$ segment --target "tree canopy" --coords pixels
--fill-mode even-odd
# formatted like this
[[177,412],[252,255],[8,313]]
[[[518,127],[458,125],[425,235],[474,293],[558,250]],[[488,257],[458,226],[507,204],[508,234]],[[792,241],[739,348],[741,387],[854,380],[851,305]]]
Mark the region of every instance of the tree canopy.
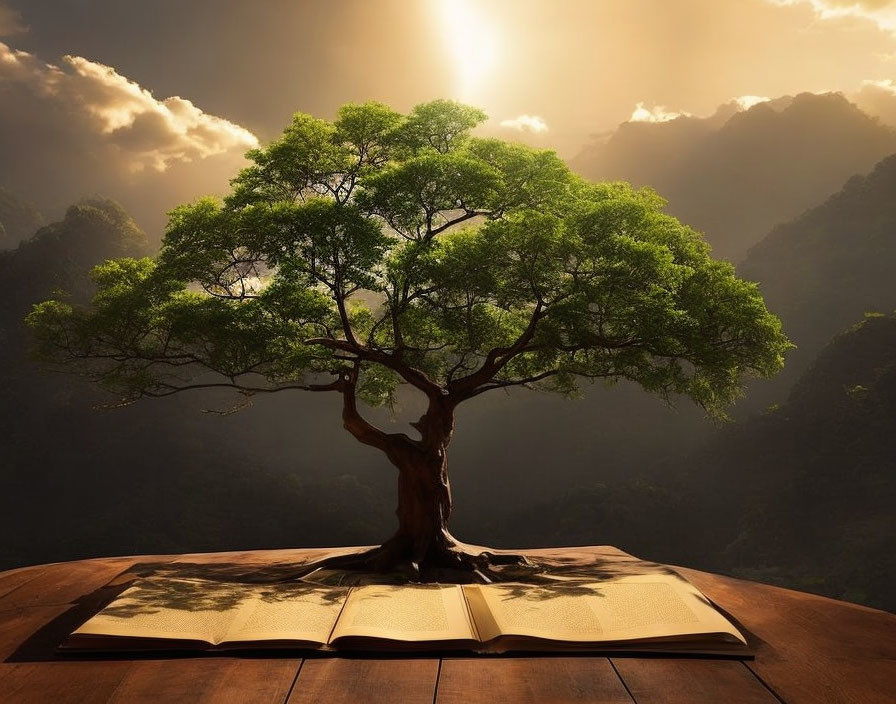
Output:
[[39,354],[53,361],[78,364],[127,399],[168,395],[190,388],[228,386],[250,394],[291,389],[343,391],[374,405],[390,403],[399,384],[410,384],[432,397],[448,398],[453,405],[490,390],[518,385],[574,395],[583,379],[633,380],[652,393],[686,396],[717,413],[739,395],[745,375],[771,375],[781,367],[788,344],[777,318],[767,311],[756,285],[739,279],[730,263],[714,260],[700,235],[663,211],[665,203],[655,192],[621,183],[590,184],[572,173],[555,153],[469,134],[486,116],[478,109],[439,99],[402,115],[379,103],[344,105],[333,122],[298,113],[277,141],[247,153],[250,164],[233,179],[231,193],[222,200],[205,198],[172,211],[160,254],[155,258],[111,260],[93,270],[97,291],[91,306],[78,308],[58,299],[37,304],[29,317]]

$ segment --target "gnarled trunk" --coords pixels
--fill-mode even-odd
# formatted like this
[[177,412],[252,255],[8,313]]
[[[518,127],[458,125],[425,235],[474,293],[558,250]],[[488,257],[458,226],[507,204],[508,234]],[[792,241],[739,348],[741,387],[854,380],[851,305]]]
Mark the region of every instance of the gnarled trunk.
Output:
[[430,454],[412,450],[407,459],[398,465],[398,506],[396,512],[400,526],[392,539],[403,546],[410,561],[418,565],[441,562],[445,552],[456,544],[448,530],[448,522],[452,505],[447,468],[447,456],[444,449]]
[[324,568],[383,572],[392,571],[410,571],[416,579],[488,579],[519,576],[515,574],[502,575],[491,568],[499,565],[508,567],[532,567],[523,556],[504,554],[498,555],[460,543],[448,531],[448,522],[452,505],[447,466],[447,451],[454,429],[454,405],[446,395],[430,394],[428,410],[413,426],[421,433],[418,441],[403,434],[385,433],[369,423],[358,413],[355,398],[356,370],[345,374],[338,383],[344,397],[343,418],[345,428],[359,441],[383,451],[398,470],[398,531],[380,546],[364,552],[337,556],[304,566],[296,576],[302,576]]
[[457,543],[447,528],[452,505],[447,462],[447,448],[453,432],[454,421],[452,409],[446,405],[433,402],[424,416],[413,425],[422,433],[420,442],[404,438],[393,440],[386,453],[398,470],[398,506],[396,512],[399,524],[397,532],[384,546],[390,548],[398,559],[410,562],[417,570],[427,566],[448,566],[455,561],[453,557]]

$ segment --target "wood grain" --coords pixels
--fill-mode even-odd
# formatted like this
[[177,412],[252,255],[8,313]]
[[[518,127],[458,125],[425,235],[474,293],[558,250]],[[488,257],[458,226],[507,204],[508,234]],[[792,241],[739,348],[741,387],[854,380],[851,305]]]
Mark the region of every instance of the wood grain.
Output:
[[34,579],[47,569],[44,565],[43,566],[27,567],[0,573],[0,598],[1,598],[28,582]]
[[5,660],[15,653],[20,647],[25,642],[37,632],[69,609],[69,605],[58,605],[45,607],[34,607],[0,612],[0,660]]
[[631,698],[608,660],[602,657],[579,657],[557,658],[552,657],[490,658],[444,658],[439,679],[436,704],[480,704],[499,702],[510,704],[563,704],[575,702],[589,702],[605,704],[631,704]]
[[97,662],[55,662],[0,664],[0,702],[22,704],[105,704],[119,685],[132,664],[125,661]]
[[419,658],[369,659],[364,658],[310,658],[305,660],[287,704],[358,704],[432,704],[439,667],[439,659]]
[[734,660],[643,658],[625,658],[612,658],[613,664],[638,704],[717,704],[720,699],[720,693],[724,692],[726,700],[740,704],[779,704],[780,700],[765,687],[742,662]]
[[752,582],[681,568],[681,572],[717,604],[743,622],[758,641],[755,660],[747,662],[747,666],[784,700],[795,704],[819,702],[869,704],[892,704],[896,696],[896,615],[857,605]]
[[0,598],[0,611],[33,606],[45,606],[72,603],[80,597],[97,589],[134,564],[134,558],[114,559],[51,564],[38,575],[20,588],[14,589]]
[[127,672],[114,692],[108,700],[109,704],[154,704],[161,701],[167,704],[195,703],[248,704],[280,704],[284,702],[301,663],[298,659],[237,658],[211,657],[135,661]]

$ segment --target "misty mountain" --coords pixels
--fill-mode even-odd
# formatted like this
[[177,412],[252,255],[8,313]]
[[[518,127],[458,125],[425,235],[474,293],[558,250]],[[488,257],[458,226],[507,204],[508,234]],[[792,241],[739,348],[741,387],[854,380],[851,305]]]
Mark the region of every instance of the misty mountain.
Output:
[[896,499],[894,414],[896,410],[896,315],[874,315],[832,340],[798,382],[785,405],[744,425],[693,460],[691,470],[694,484],[707,487],[704,502],[719,501],[709,513],[733,510],[740,517],[730,536],[719,530],[719,538],[726,542],[718,560],[729,570],[764,581],[782,581],[790,586],[891,609],[896,608],[896,517],[892,514]]
[[496,514],[487,530],[499,545],[613,544],[647,558],[729,573],[889,609],[896,609],[896,520],[891,509],[896,503],[894,415],[896,411],[896,315],[868,317],[829,344],[795,386],[788,400],[775,410],[724,429],[698,451],[670,458],[627,481],[584,483],[527,508]]
[[0,315],[0,355],[5,371],[0,381],[3,387],[18,377],[33,379],[36,369],[26,361],[24,317],[32,304],[50,296],[56,291],[64,291],[73,302],[86,302],[92,294],[92,286],[87,275],[91,267],[107,258],[125,256],[142,256],[146,254],[146,237],[119,205],[111,200],[84,200],[70,207],[62,220],[42,227],[20,243],[16,249],[0,252],[0,274],[5,284],[5,304]]
[[12,192],[0,186],[0,249],[10,249],[15,247],[23,240],[33,235],[44,222],[43,216],[34,206],[16,197]]
[[706,234],[717,256],[736,262],[775,225],[792,218],[836,191],[853,174],[868,171],[878,160],[896,151],[896,130],[867,115],[838,92],[819,95],[806,93],[755,105],[746,111],[735,111],[731,105],[724,106],[711,118],[680,117],[666,122],[625,122],[605,141],[586,147],[571,163],[572,167],[590,180],[627,180],[637,185],[653,187],[669,201],[669,212]]
[[892,285],[896,259],[896,155],[883,160],[867,176],[854,176],[835,194],[820,205],[777,227],[752,249],[738,269],[740,276],[759,282],[768,308],[781,317],[786,331],[798,347],[790,353],[785,371],[774,380],[761,384],[763,395],[790,385],[832,337],[867,311],[889,312],[896,309],[896,288]]

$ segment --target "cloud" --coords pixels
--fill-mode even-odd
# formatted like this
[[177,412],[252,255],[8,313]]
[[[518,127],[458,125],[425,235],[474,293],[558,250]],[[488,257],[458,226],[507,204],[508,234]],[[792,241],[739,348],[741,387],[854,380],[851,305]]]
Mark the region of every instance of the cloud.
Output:
[[801,5],[811,5],[817,15],[822,19],[835,19],[847,17],[859,18],[873,22],[881,29],[896,34],[896,0],[767,0],[773,4],[785,6]]
[[527,131],[535,133],[540,133],[548,131],[548,125],[541,117],[532,115],[523,114],[513,119],[508,119],[501,121],[500,126],[505,128],[514,129],[520,131]]
[[889,79],[864,81],[860,89],[848,97],[859,107],[868,114],[878,118],[885,124],[896,127],[896,81]]
[[136,172],[148,168],[162,172],[175,162],[189,162],[235,150],[243,151],[258,144],[256,137],[246,129],[225,119],[205,113],[188,100],[178,97],[158,100],[148,91],[110,67],[78,56],[64,56],[59,66],[43,62],[32,54],[15,50],[0,41],[0,89],[24,90],[49,110],[67,117],[100,142],[118,150],[128,170]]
[[666,106],[656,105],[649,109],[645,107],[644,102],[638,102],[629,119],[630,122],[667,122],[682,117],[691,117],[690,113],[684,112],[677,112],[667,111]]
[[734,98],[733,100],[741,110],[748,110],[752,107],[758,104],[771,101],[769,97],[752,95],[744,95]]
[[20,12],[8,7],[0,0],[0,37],[8,37],[28,32],[28,27],[23,21]]
[[246,164],[243,153],[258,142],[253,134],[237,124],[205,112],[183,97],[157,99],[147,90],[110,67],[80,57],[68,56],[51,65],[33,54],[0,44],[0,184],[50,214],[83,197],[96,195],[118,199],[153,238],[160,236],[168,211],[179,204],[206,194],[226,194],[228,179]]

